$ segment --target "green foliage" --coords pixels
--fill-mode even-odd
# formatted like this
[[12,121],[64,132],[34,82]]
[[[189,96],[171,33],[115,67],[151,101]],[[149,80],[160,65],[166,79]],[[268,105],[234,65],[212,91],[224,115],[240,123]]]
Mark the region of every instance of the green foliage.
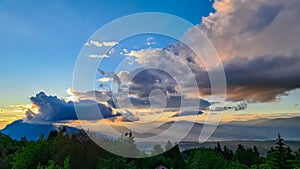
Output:
[[121,157],[110,153],[98,146],[90,137],[94,139],[105,143],[121,153],[129,152],[128,156],[146,154],[137,148],[134,138],[131,132],[125,134],[121,136],[116,140],[110,140],[103,138],[97,138],[95,133],[80,131],[76,133],[69,134],[64,127],[57,131],[51,131],[46,139],[42,134],[39,140],[35,141],[28,141],[25,137],[18,141],[11,138],[0,133],[0,169],[7,169],[76,169],[121,169],[125,168],[130,169],[152,169],[164,164],[167,168],[180,169],[235,169],[300,169],[300,149],[294,153],[290,148],[285,146],[282,137],[278,135],[276,146],[269,151],[266,158],[260,156],[259,151],[256,146],[250,147],[245,147],[239,144],[235,152],[224,146],[223,149],[219,142],[214,149],[204,148],[198,148],[181,152],[178,145],[173,146],[169,140],[163,149],[161,145],[155,145],[151,153],[152,157],[138,159]]
[[60,165],[55,165],[55,162],[53,160],[49,160],[48,164],[49,162],[49,165],[47,166],[42,166],[40,163],[37,167],[37,169],[70,169],[70,165],[69,163],[70,159],[68,158],[66,158],[64,162],[64,166],[62,167],[58,166]]
[[26,146],[27,142],[25,138],[21,139],[20,143],[14,140],[13,140],[9,137],[0,133],[0,168],[3,169],[7,169],[11,168],[11,164],[10,163],[13,159],[13,154],[18,152],[21,151],[22,147],[25,146]]
[[14,155],[12,163],[12,169],[31,169],[36,168],[37,165],[40,164],[44,165],[48,163],[48,159],[50,158],[49,153],[50,155],[49,148],[49,143],[44,140],[40,139],[36,142],[30,142],[27,146],[23,148],[21,152]]
[[226,160],[231,161],[233,160],[233,151],[228,149],[225,145],[224,148],[224,149],[223,151],[220,144],[218,141],[216,148],[215,146],[215,151],[224,157]]
[[[251,147],[246,149],[244,146],[239,144],[237,149],[233,156],[233,160],[239,162],[239,163],[250,167],[251,166],[257,164],[259,164],[259,154],[256,147],[252,149]],[[252,150],[255,149],[254,151]]]
[[199,149],[195,149],[191,150],[190,155],[189,153],[189,158],[188,162],[189,166],[190,169],[223,169],[228,168],[228,162],[219,154],[213,150],[212,149],[198,148]]

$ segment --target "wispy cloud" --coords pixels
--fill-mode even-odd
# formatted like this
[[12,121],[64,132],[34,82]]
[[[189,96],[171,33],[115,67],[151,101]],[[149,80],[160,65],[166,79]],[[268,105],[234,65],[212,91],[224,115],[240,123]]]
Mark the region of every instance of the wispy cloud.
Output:
[[90,46],[103,47],[110,47],[114,46],[118,44],[118,42],[111,41],[107,42],[101,42],[94,40],[90,40],[90,41],[85,43],[86,46]]
[[106,77],[104,77],[99,79],[96,81],[103,82],[107,82],[112,81],[112,78]]
[[203,114],[203,112],[201,111],[181,111],[183,112],[176,113],[170,117],[174,117],[187,116],[195,116]]
[[156,44],[155,40],[154,42],[154,37],[148,37],[146,40],[146,44],[149,46]]
[[90,54],[89,57],[92,58],[98,58],[102,59],[105,58],[109,58],[109,56],[105,54]]

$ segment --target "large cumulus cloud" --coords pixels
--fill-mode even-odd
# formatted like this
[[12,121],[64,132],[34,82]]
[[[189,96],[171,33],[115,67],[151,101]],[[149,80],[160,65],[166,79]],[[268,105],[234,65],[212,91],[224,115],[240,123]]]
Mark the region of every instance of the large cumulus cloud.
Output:
[[214,4],[215,12],[210,14],[208,17],[204,17],[202,23],[198,25],[207,35],[211,39],[221,56],[224,60],[237,57],[238,56],[250,58],[269,55],[291,56],[296,50],[299,50],[300,44],[299,32],[300,30],[300,23],[298,22],[300,13],[300,1],[296,0],[283,1],[279,0],[271,0],[267,1],[263,0],[216,0]]
[[[270,1],[258,0],[215,0],[214,5],[215,11],[208,16],[203,18],[202,23],[192,28],[186,33],[184,38],[190,39],[194,44],[201,44],[193,37],[193,31],[199,28],[205,33],[215,46],[222,60],[226,76],[228,91],[227,95],[229,100],[237,101],[246,100],[262,102],[267,102],[274,101],[281,95],[289,91],[300,87],[299,75],[300,73],[300,38],[299,34],[300,30],[300,22],[298,22],[300,14],[300,1],[296,0],[285,1],[275,0]],[[201,95],[210,95],[209,77],[203,68],[199,63],[199,59],[195,55],[187,53],[186,50],[179,46],[181,50],[176,49],[182,57],[189,61],[189,63],[196,75]]]
[[[227,82],[227,96],[229,100],[234,101],[267,102],[274,101],[281,95],[289,91],[300,87],[300,22],[297,22],[300,15],[300,0],[294,0],[285,1],[277,0],[267,1],[261,0],[216,0],[214,3],[215,12],[209,14],[209,16],[203,18],[201,23],[187,31],[183,38],[191,43],[187,45],[196,45],[200,47],[202,42],[199,42],[194,33],[195,29],[200,29],[205,33],[215,46],[222,60]],[[125,53],[126,57],[132,58],[143,67],[148,68],[154,67],[158,70],[150,69],[143,71],[136,69],[132,71],[122,71],[117,74],[113,74],[121,90],[129,88],[129,98],[134,106],[149,106],[150,102],[148,98],[153,90],[159,89],[167,96],[167,107],[172,107],[172,105],[180,105],[180,96],[196,101],[201,101],[200,97],[211,95],[211,85],[207,70],[213,71],[215,65],[205,67],[200,58],[193,53],[188,46],[178,43],[171,46],[165,49],[144,49]],[[196,87],[192,84],[195,79]]]
[[[104,118],[109,118],[121,115],[119,114],[114,114],[111,108],[104,105],[105,104],[100,104],[94,101],[88,100],[84,100],[76,102],[71,101],[67,102],[65,100],[57,98],[56,96],[49,96],[44,93],[45,92],[41,92],[30,98],[32,104],[38,107],[38,113],[35,113],[30,110],[26,111],[26,119],[27,121],[50,122],[54,122],[70,120],[77,120],[78,118],[75,109],[74,104],[76,104],[80,109],[84,110],[84,113],[80,114],[79,117],[80,120],[98,120]],[[91,107],[97,104],[98,111],[92,111]]]

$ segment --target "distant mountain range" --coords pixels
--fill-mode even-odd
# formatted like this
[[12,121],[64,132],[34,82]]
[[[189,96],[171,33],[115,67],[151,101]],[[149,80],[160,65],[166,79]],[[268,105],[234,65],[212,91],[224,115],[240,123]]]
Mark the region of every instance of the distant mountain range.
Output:
[[[25,136],[27,140],[37,140],[41,135],[42,134],[46,137],[47,137],[51,130],[59,130],[60,127],[64,127],[61,125],[61,126],[50,124],[36,124],[25,122],[22,120],[17,120],[6,126],[4,129],[0,130],[1,133],[8,135],[12,138],[18,140]],[[67,126],[65,126],[68,132],[72,133],[73,132],[77,132],[79,129]]]
[[[264,119],[260,119],[247,121],[234,121],[226,123],[220,124],[215,131],[211,137],[209,141],[244,140],[254,140],[258,141],[263,140],[274,140],[279,132],[285,140],[300,140],[300,117],[294,117],[292,118]],[[8,135],[15,139],[19,139],[24,136],[30,140],[35,140],[39,138],[42,133],[47,137],[51,130],[58,130],[60,126],[55,125],[51,124],[36,124],[24,122],[23,120],[18,120],[6,126],[4,129],[0,130],[1,133]],[[162,132],[171,127],[175,123],[172,121],[163,124],[156,128],[146,132],[142,133],[133,132],[134,137],[148,137],[156,135]],[[197,141],[202,128],[203,124],[199,123],[195,123],[189,133],[185,137],[184,141]],[[184,135],[187,133],[179,133],[184,131],[181,129],[188,124],[190,125],[193,122],[187,121],[178,121],[175,129],[168,131],[177,135]],[[114,128],[120,132],[120,133],[124,133],[130,129],[119,126]],[[65,126],[69,132],[75,132],[79,130],[79,129],[72,127]]]
[[[294,117],[292,118],[264,119],[260,119],[247,121],[234,121],[226,123],[221,124],[217,127],[215,131],[208,141],[248,140],[254,140],[258,141],[267,140],[274,140],[279,132],[285,140],[300,140],[300,117]],[[182,121],[176,122],[176,127],[171,130],[170,127],[174,124],[174,120],[163,124],[154,129],[148,131],[144,133],[139,133],[135,132],[134,135],[137,137],[149,137],[154,136],[168,129],[170,133],[174,133],[174,137],[178,136],[185,135],[184,141],[197,141],[202,128],[204,125],[201,123],[195,123],[188,121]],[[128,128],[118,126],[114,128],[121,133],[123,133],[129,130]],[[189,133],[186,135],[182,129],[186,127],[186,125],[193,125]]]
[[[215,131],[211,137],[209,141],[241,140],[274,140],[279,132],[283,138],[287,140],[300,140],[300,117],[293,117],[291,118],[265,119],[261,119],[246,121],[234,121],[226,123],[220,124]],[[193,140],[197,139],[202,128],[203,124],[199,123],[195,123],[193,127],[184,140]],[[173,122],[169,122],[162,125],[161,128],[166,128],[170,126]]]

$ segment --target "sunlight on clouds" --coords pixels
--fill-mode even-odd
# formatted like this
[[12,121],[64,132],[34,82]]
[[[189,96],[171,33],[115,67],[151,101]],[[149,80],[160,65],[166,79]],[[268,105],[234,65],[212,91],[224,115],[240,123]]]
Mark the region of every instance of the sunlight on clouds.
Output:
[[[221,0],[223,1],[216,0],[214,4],[213,3],[213,7],[218,11],[216,12],[230,13],[228,12],[232,11],[233,6],[231,2],[233,0]],[[212,14],[213,13],[209,14],[212,15]]]
[[[4,128],[7,124],[9,124],[14,121],[19,119],[23,119],[25,116],[25,112],[30,108],[36,107],[34,105],[26,104],[23,105],[10,105],[9,107],[1,109],[0,122],[0,129]],[[36,109],[35,110],[36,112]]]
[[35,113],[39,113],[39,110],[37,106],[33,104],[21,104],[19,105],[10,105],[10,109],[11,107],[10,111],[13,112],[20,113],[24,113],[28,110],[30,110]]
[[107,82],[112,81],[112,78],[108,77],[104,77],[99,79],[96,81],[103,82]]
[[102,42],[103,46],[114,46],[118,44],[118,42]]

